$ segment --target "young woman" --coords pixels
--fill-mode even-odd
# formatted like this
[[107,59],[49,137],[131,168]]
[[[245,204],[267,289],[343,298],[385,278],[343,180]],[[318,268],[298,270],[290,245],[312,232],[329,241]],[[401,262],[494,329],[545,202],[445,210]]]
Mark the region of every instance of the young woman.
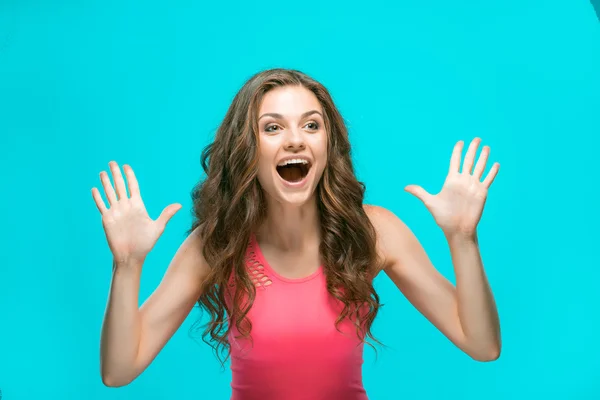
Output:
[[106,386],[126,386],[144,370],[184,321],[197,301],[212,317],[203,334],[217,351],[231,357],[233,399],[368,399],[361,381],[363,346],[370,334],[380,303],[372,279],[383,270],[414,306],[458,347],[477,361],[491,361],[499,357],[501,344],[498,316],[478,248],[477,228],[489,188],[500,167],[496,162],[484,178],[489,149],[486,145],[476,161],[480,139],[472,140],[461,163],[463,141],[454,146],[447,177],[441,191],[435,196],[412,184],[405,190],[422,200],[447,238],[456,275],[456,288],[438,272],[409,228],[393,213],[381,207],[363,204],[365,186],[354,176],[346,127],[326,88],[300,71],[276,69],[255,74],[235,97],[214,140],[202,153],[202,165],[208,177],[193,189],[194,220],[187,237],[174,256],[160,285],[138,310],[139,281],[143,262],[181,204],[170,204],[155,221],[147,215],[132,167],[123,165],[126,182],[116,162],[109,162],[115,188],[104,171],[99,174],[109,205],[105,205],[97,188],[92,191],[114,259],[112,280],[101,340],[101,375]]

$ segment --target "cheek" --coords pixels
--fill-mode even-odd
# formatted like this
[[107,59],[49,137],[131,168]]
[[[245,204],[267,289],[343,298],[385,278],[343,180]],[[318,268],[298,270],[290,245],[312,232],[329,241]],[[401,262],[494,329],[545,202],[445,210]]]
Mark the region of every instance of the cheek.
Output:
[[327,163],[328,155],[328,142],[326,136],[320,138],[314,143],[312,147],[315,158],[319,160],[323,165]]
[[323,157],[327,153],[328,141],[327,136],[325,132],[322,132],[314,135],[308,136],[307,143],[310,147],[315,157]]
[[263,187],[265,185],[266,181],[270,179],[272,174],[271,168],[272,168],[271,164],[267,162],[265,162],[264,158],[259,161],[258,168],[258,178],[260,182]]
[[259,177],[263,177],[267,174],[270,174],[270,170],[272,166],[272,161],[270,161],[274,159],[274,145],[272,142],[261,137],[259,155],[258,169],[258,173]]

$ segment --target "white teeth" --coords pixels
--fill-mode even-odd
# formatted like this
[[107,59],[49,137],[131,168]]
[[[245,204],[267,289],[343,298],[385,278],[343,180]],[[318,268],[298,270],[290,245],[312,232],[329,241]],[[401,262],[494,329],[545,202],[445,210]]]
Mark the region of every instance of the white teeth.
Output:
[[288,159],[290,160],[286,160],[278,164],[278,166],[284,166],[290,164],[295,164],[299,163],[304,164],[308,164],[308,161],[304,159]]

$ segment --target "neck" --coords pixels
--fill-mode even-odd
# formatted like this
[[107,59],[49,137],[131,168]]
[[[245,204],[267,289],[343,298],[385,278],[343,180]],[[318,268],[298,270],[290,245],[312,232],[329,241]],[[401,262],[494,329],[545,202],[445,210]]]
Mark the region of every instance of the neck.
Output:
[[269,202],[267,216],[264,222],[256,233],[257,240],[264,244],[282,251],[289,252],[302,252],[306,249],[319,244],[321,236],[320,227],[320,222],[316,198],[314,195],[311,200],[300,206],[287,204],[283,204],[276,202]]

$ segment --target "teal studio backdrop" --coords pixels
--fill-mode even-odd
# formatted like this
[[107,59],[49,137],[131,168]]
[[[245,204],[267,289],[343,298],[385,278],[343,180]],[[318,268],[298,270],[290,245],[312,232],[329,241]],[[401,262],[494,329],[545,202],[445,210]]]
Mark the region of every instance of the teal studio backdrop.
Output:
[[600,24],[592,2],[581,0],[427,1],[313,2],[71,1],[1,0],[0,5],[0,224],[0,388],[3,400],[56,399],[227,399],[230,395],[230,370],[222,371],[209,346],[189,336],[189,328],[201,316],[197,307],[146,371],[127,387],[107,388],[101,382],[99,367],[100,332],[111,276],[111,257],[91,191],[110,160],[134,166],[150,216],[156,218],[165,206],[176,201],[183,204],[145,263],[141,284],[140,304],[154,291],[190,224],[191,188],[201,178],[200,151],[209,142],[236,92],[253,73],[271,67],[298,68],[328,86],[348,123],[357,173],[367,186],[367,202],[390,208],[414,230],[440,272],[455,282],[446,241],[425,207],[402,188],[415,183],[434,193],[442,186],[454,142],[480,136],[491,148],[491,160],[501,164],[479,228],[481,251],[501,316],[504,352],[495,363],[478,363],[459,351],[414,309],[383,273],[375,283],[384,305],[373,331],[390,349],[365,348],[364,385],[371,399],[600,399],[600,313],[598,237],[598,150],[600,130]]

